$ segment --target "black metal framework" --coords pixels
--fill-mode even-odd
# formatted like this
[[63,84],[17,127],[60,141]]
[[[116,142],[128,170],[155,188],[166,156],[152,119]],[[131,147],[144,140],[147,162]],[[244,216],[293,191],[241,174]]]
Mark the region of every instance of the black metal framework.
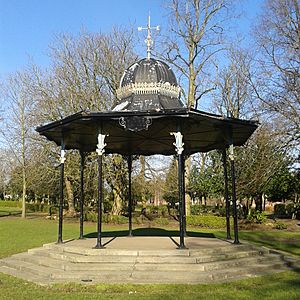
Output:
[[184,202],[184,196],[183,191],[184,193],[184,188],[183,186],[184,182],[182,174],[183,173],[182,170],[183,162],[184,164],[183,154],[178,154],[178,180],[179,200],[179,213],[180,233],[180,238],[179,249],[185,249],[184,236],[184,206],[183,208]]
[[186,215],[186,199],[185,180],[185,165],[186,159],[184,155],[183,154],[182,161],[182,175],[181,173],[182,178],[183,192],[182,190],[183,196],[183,230],[184,236],[187,236]]
[[57,243],[59,244],[63,243],[62,235],[63,219],[63,212],[64,192],[64,170],[65,152],[65,145],[64,140],[62,137],[61,144],[61,148],[60,167],[60,189],[59,208],[59,218],[58,235],[58,239]]
[[[174,144],[178,160],[179,209],[180,219],[180,243],[179,248],[184,248],[184,236],[186,232],[186,222],[184,180],[184,157],[199,152],[207,152],[214,149],[225,149],[231,145],[238,146],[243,145],[259,125],[256,122],[223,117],[192,109],[182,108],[153,111],[118,111],[96,112],[81,112],[37,128],[38,132],[61,147],[60,184],[58,243],[62,243],[64,180],[64,149],[77,149],[82,152],[81,170],[80,221],[80,238],[83,238],[83,209],[84,193],[83,189],[84,171],[84,159],[82,154],[95,151],[95,143],[98,137],[98,143],[96,149],[98,156],[98,231],[96,248],[103,248],[101,239],[102,235],[102,220],[103,184],[102,163],[104,148],[106,153],[117,153],[128,157],[134,155],[151,155],[155,154],[174,155]],[[234,162],[233,153],[230,153],[230,160],[232,184],[232,193],[234,228],[234,243],[239,244],[238,236]],[[228,183],[226,164],[224,163],[224,178],[226,206],[227,238],[230,238]],[[129,179],[128,194],[129,236],[132,232],[131,164],[128,160]],[[223,150],[223,163],[226,162],[226,150]],[[170,133],[175,136],[176,142],[174,143]],[[109,136],[101,133],[108,132]],[[106,137],[107,145],[103,142]],[[181,142],[184,135],[184,144]]]
[[128,167],[128,211],[129,227],[128,236],[132,236],[133,235],[132,232],[132,157],[131,155],[127,157]]
[[229,154],[231,169],[232,190],[232,199],[233,211],[234,229],[234,244],[239,244],[238,231],[238,219],[237,214],[236,195],[236,191],[235,176],[235,172],[234,155],[233,144],[231,144],[229,148],[230,153]]
[[226,153],[226,149],[223,149],[222,152],[223,171],[224,173],[224,194],[226,209],[226,233],[227,233],[226,237],[227,239],[231,239],[230,228],[230,206],[228,190],[228,184],[227,165],[227,161],[226,157],[227,157]]
[[102,213],[103,193],[103,174],[102,170],[103,166],[103,155],[98,155],[97,161],[98,163],[98,198],[97,211],[98,215],[97,232],[97,243],[95,247],[95,248],[100,249],[105,247],[102,244]]
[[79,239],[83,239],[83,231],[84,213],[84,170],[85,156],[84,152],[80,151],[80,159],[81,157],[80,164],[80,232]]

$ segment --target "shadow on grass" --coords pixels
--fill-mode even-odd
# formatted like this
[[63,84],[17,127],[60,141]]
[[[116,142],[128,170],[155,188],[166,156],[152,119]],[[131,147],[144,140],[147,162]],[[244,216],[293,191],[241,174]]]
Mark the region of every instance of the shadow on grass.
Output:
[[[139,228],[133,230],[133,236],[161,236],[170,237],[179,236],[179,232],[174,230],[168,230],[160,228]],[[128,236],[128,230],[119,230],[117,231],[106,231],[102,233],[103,238],[104,237],[123,237]],[[189,237],[216,238],[214,234],[201,232],[188,231],[187,236]],[[96,238],[97,236],[97,232],[94,232],[84,235],[85,238]]]
[[0,217],[16,216],[21,215],[21,211],[9,211],[11,212],[7,211],[0,211]]

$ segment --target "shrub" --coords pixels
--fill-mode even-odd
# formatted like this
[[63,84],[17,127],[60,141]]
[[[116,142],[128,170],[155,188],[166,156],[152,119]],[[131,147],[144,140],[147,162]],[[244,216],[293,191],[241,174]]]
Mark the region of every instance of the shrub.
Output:
[[157,206],[151,206],[153,205],[149,206],[148,205],[150,213],[156,215],[157,215],[159,211],[159,207]]
[[26,203],[26,208],[28,211],[35,212],[42,212],[49,213],[50,207],[50,206],[46,204],[36,203]]
[[226,218],[222,217],[215,216],[209,215],[203,215],[199,216],[195,215],[192,215],[187,217],[187,225],[197,226],[205,228],[222,228],[226,227]]
[[169,222],[168,218],[160,217],[155,219],[155,223],[158,225],[168,225],[169,223]]
[[16,201],[8,200],[10,201],[1,200],[0,203],[0,207],[13,207],[22,208],[22,202],[20,201]]
[[103,214],[102,216],[102,220],[104,223],[121,224],[127,224],[128,222],[128,218],[124,216],[120,215],[121,216],[117,215]]
[[159,206],[159,211],[161,216],[163,217],[167,217],[168,215],[168,210],[167,206],[163,205],[164,206]]
[[285,223],[281,222],[277,222],[274,224],[274,228],[280,230],[287,229],[287,225]]
[[288,203],[286,206],[286,214],[288,218],[292,218],[293,213],[297,211],[296,206],[295,207],[294,203]]
[[265,216],[264,212],[255,211],[251,210],[250,215],[247,216],[247,220],[254,223],[261,224],[265,223],[267,219],[266,214]]
[[274,216],[278,218],[283,218],[287,217],[286,207],[285,204],[276,204],[274,207]]
[[92,210],[90,211],[86,210],[88,211],[84,211],[84,221],[97,222],[97,213],[94,211]]
[[206,206],[198,204],[196,204],[191,206],[191,214],[194,215],[200,215],[204,213],[213,212],[216,210],[215,207],[211,206]]

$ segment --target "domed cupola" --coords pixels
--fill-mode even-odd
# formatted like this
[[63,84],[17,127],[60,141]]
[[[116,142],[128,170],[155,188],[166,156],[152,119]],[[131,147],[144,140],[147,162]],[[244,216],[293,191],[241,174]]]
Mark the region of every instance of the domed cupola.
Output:
[[151,36],[151,29],[159,30],[159,26],[151,27],[149,14],[147,27],[139,27],[138,30],[147,30],[148,34],[145,41],[147,46],[147,58],[140,60],[129,67],[124,73],[121,79],[119,88],[117,91],[117,98],[119,99],[119,103],[112,109],[115,111],[158,111],[168,109],[175,109],[182,108],[183,104],[180,100],[180,88],[177,83],[176,77],[170,67],[162,61],[151,58],[151,47],[152,43]]
[[142,111],[153,110],[176,109],[183,107],[183,105],[180,100],[180,88],[177,83],[176,77],[170,67],[162,61],[151,58],[145,58],[131,65],[124,73],[121,79],[120,87],[117,91],[117,96],[120,101],[113,110],[116,111]]

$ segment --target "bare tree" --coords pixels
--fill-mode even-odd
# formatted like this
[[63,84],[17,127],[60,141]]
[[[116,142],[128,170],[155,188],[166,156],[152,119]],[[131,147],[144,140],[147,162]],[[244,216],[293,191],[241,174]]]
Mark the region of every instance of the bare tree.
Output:
[[185,1],[177,0],[171,0],[168,8],[170,13],[170,33],[168,33],[168,38],[164,41],[165,49],[162,56],[173,65],[175,66],[182,76],[182,86],[187,87],[187,91],[183,90],[188,107],[197,107],[201,98],[206,94],[212,91],[214,87],[209,78],[212,70],[211,68],[213,60],[216,56],[225,47],[222,45],[224,29],[224,23],[227,18],[227,8],[231,1],[223,0],[189,0]]
[[30,78],[26,72],[17,72],[8,77],[6,82],[3,86],[2,93],[3,91],[3,97],[7,104],[7,109],[5,115],[4,125],[1,129],[1,133],[11,154],[11,161],[15,161],[17,166],[21,169],[22,185],[22,217],[26,218],[26,203],[27,181],[27,161],[29,150],[29,141],[32,130],[32,111],[33,103],[27,92],[26,87],[30,85]]
[[259,72],[256,73],[256,78],[252,82],[256,95],[261,101],[263,108],[269,112],[271,116],[279,118],[281,132],[286,138],[288,143],[299,145],[300,137],[300,36],[300,21],[299,2],[296,0],[266,0],[264,11],[255,32],[261,54],[259,62]]
[[282,167],[287,162],[287,157],[282,148],[278,139],[277,132],[273,130],[271,126],[267,125],[262,125],[244,147],[238,148],[237,153],[238,158],[237,161],[237,191],[240,198],[245,197],[254,199],[256,203],[256,207],[260,210],[262,210],[262,201],[263,195],[266,191],[267,186],[270,180]]
[[253,107],[251,87],[250,81],[251,65],[253,61],[252,57],[244,50],[231,47],[228,53],[229,64],[220,70],[217,76],[216,85],[216,89],[214,92],[214,107],[219,113],[228,117],[240,118],[248,114]]
[[[224,28],[224,24],[228,18],[228,8],[231,2],[230,0],[189,0],[185,1],[179,0],[170,0],[167,7],[169,12],[170,22],[168,37],[165,37],[163,49],[161,56],[175,67],[180,75],[182,91],[184,97],[188,108],[195,108],[199,107],[200,99],[205,95],[211,92],[215,89],[215,83],[213,79],[213,65],[218,53],[224,49],[223,42]],[[189,157],[186,161],[186,171],[185,176],[186,192],[188,189],[191,165],[191,161]],[[186,214],[190,215],[190,195],[186,193]]]
[[[63,34],[58,36],[55,44],[51,46],[50,56],[53,62],[50,68],[44,72],[33,65],[31,72],[33,83],[29,92],[36,101],[37,110],[36,113],[36,120],[37,124],[57,120],[73,113],[84,110],[95,111],[99,111],[111,109],[116,102],[116,89],[118,88],[121,77],[124,71],[137,57],[134,53],[132,40],[133,38],[132,31],[118,28],[114,28],[111,33],[103,34],[94,34],[83,32],[78,36],[74,36]],[[69,151],[68,157],[69,157],[65,170],[65,182],[69,211],[70,216],[75,213],[74,206],[75,197],[74,192],[74,185],[78,183],[79,155],[73,151]],[[121,190],[123,186],[121,180],[118,180],[114,182],[113,193],[117,190]],[[119,160],[116,158],[111,160],[111,168],[120,169],[115,165]],[[115,206],[119,206],[120,201],[119,196],[120,193],[116,192],[115,198],[117,202]],[[120,213],[120,208],[113,211]],[[116,174],[116,178],[123,178]],[[107,175],[107,179],[112,178]]]

